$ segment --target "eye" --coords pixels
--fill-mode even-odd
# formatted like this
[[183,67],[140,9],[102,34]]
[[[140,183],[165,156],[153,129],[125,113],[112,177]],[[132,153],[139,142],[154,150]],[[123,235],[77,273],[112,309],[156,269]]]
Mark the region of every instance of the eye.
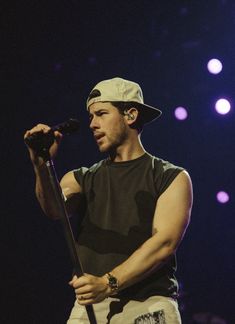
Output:
[[104,111],[100,111],[99,112],[98,111],[96,115],[98,116],[101,116],[107,113]]

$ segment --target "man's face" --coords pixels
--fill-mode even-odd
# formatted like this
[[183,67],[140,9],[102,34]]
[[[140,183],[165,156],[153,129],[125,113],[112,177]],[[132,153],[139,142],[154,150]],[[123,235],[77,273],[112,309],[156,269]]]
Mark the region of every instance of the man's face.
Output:
[[128,127],[125,121],[124,116],[119,113],[118,109],[108,102],[98,102],[93,104],[89,107],[90,123],[90,127],[93,132],[96,141],[100,151],[103,152],[109,152],[116,149],[124,144],[127,137],[127,131]]

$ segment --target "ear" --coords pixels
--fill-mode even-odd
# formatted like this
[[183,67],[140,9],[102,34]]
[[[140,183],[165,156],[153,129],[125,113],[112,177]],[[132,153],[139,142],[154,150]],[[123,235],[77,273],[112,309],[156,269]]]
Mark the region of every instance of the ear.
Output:
[[126,120],[129,126],[130,125],[131,125],[136,122],[137,118],[139,113],[137,109],[133,107],[134,108],[131,108],[127,110],[124,111],[124,115]]

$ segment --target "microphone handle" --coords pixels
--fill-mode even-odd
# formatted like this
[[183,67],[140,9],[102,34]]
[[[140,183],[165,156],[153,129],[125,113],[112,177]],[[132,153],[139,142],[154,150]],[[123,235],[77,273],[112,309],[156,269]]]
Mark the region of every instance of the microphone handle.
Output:
[[78,120],[70,118],[68,121],[52,126],[50,132],[49,132],[45,134],[41,132],[38,132],[33,134],[29,136],[24,140],[27,145],[33,149],[37,149],[37,147],[42,146],[46,144],[51,146],[53,142],[54,138],[54,131],[58,131],[64,135],[69,135],[79,130],[79,124]]

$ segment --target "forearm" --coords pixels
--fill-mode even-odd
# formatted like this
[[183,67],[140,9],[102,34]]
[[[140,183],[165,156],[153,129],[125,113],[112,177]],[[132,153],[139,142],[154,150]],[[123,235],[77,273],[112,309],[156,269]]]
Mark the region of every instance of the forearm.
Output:
[[119,291],[135,283],[140,281],[145,278],[151,273],[155,270],[163,265],[169,257],[173,254],[175,250],[172,243],[168,241],[162,239],[156,234],[145,242],[141,247],[137,250],[124,262],[112,270],[111,273],[118,279],[119,285]]
[[44,163],[39,166],[34,166],[34,170],[36,178],[35,191],[37,199],[42,209],[47,216],[52,219],[58,219],[59,217],[59,212],[57,207],[56,206],[54,194],[52,187],[49,181],[49,177],[47,168],[45,164]]
[[[148,240],[137,250],[123,263],[110,271],[112,275],[118,279],[118,291],[119,291],[143,279],[147,276],[154,270],[159,267],[171,256],[174,251],[172,242],[168,241],[164,241],[155,235]],[[70,282],[70,285],[74,288],[78,303],[81,305],[87,305],[100,302],[109,296],[113,296],[117,291],[114,287],[112,287],[108,278],[107,273],[101,277],[94,276],[90,274],[85,274],[79,277],[75,276],[73,278]]]
[[185,172],[181,172],[166,191],[162,194],[158,200],[155,211],[153,222],[153,229],[155,234],[150,238],[123,263],[115,268],[111,272],[119,281],[120,290],[125,288],[141,280],[150,274],[154,270],[162,266],[176,250],[182,239],[189,223],[192,204],[192,185],[189,175]]

